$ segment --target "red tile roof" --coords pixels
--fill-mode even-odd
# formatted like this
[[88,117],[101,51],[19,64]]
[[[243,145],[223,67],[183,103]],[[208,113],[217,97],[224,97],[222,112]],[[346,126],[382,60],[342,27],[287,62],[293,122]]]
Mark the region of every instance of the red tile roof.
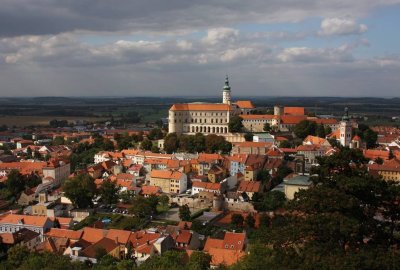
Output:
[[3,216],[0,216],[0,224],[5,224],[7,223],[12,224],[16,224],[21,223],[27,225],[39,227],[44,227],[44,226],[49,219],[48,217],[42,216],[35,216],[23,215],[11,214],[7,214]]
[[63,238],[67,238],[71,239],[76,240],[80,239],[83,233],[83,231],[76,231],[72,230],[55,228],[51,228],[51,230],[44,234],[49,237]]
[[175,104],[169,109],[172,111],[228,111],[232,110],[230,105],[226,104],[216,104],[198,103],[191,103],[187,104]]
[[240,101],[236,101],[236,104],[239,108],[244,109],[251,109],[255,108],[254,104],[250,101],[246,100],[238,100]]
[[241,181],[239,185],[238,190],[240,192],[260,192],[261,188],[261,182],[257,181]]
[[293,115],[305,115],[305,111],[304,107],[284,107],[284,114]]
[[182,178],[183,174],[182,172],[169,170],[152,170],[150,174],[150,177],[156,178],[169,179],[173,179],[178,180]]

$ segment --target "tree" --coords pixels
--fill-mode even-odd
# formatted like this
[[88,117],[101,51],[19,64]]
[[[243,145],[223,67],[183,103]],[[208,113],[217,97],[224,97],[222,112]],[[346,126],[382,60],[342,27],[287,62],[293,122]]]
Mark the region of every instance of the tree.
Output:
[[231,220],[231,224],[235,226],[237,228],[241,228],[243,227],[244,219],[242,215],[240,214],[236,214],[236,213],[232,215]]
[[316,135],[317,128],[317,124],[315,122],[306,120],[303,120],[297,124],[294,128],[294,132],[297,137],[303,139],[304,139],[309,135]]
[[155,122],[155,123],[159,128],[163,128],[164,126],[164,124],[162,120],[161,119],[157,119]]
[[196,251],[191,254],[188,265],[188,270],[206,270],[210,268],[211,257],[209,254],[202,252]]
[[7,255],[7,261],[11,266],[15,267],[15,269],[19,267],[23,262],[29,256],[30,252],[29,250],[26,246],[22,245],[15,245],[8,250]]
[[140,147],[143,150],[147,150],[147,151],[151,150],[151,149],[153,145],[151,140],[150,142],[150,140],[146,138],[147,139],[145,139],[141,142]]
[[270,176],[268,170],[264,169],[260,170],[257,174],[257,181],[261,181],[262,183],[266,183],[270,178]]
[[52,144],[55,145],[64,145],[65,142],[64,137],[60,136],[56,136],[58,137],[54,138]]
[[135,196],[135,194],[133,190],[125,190],[119,193],[119,197],[123,203],[131,203],[133,199]]
[[151,140],[158,140],[163,138],[163,133],[161,129],[159,128],[155,128],[153,129],[149,132],[148,137]]
[[65,194],[65,196],[71,200],[71,202],[79,208],[85,208],[93,206],[93,199],[96,194],[96,185],[93,178],[87,174],[81,174],[66,181],[63,186],[63,190]]
[[133,198],[132,206],[129,210],[130,213],[139,218],[148,218],[153,215],[153,213],[157,210],[152,205],[148,199],[141,196],[137,196]]
[[253,215],[249,213],[246,217],[245,222],[247,227],[250,228],[254,228],[255,226],[255,222],[256,222],[254,217]]
[[323,124],[319,124],[317,127],[317,131],[316,132],[318,137],[323,138],[327,137],[326,136],[325,128]]
[[367,148],[372,148],[376,146],[376,142],[378,137],[377,134],[377,133],[370,129],[367,129],[364,133],[364,139],[366,143]]
[[284,140],[280,142],[279,147],[282,148],[290,148],[292,147],[291,143],[287,140]]
[[188,205],[186,204],[179,207],[179,218],[183,221],[189,221],[191,217],[191,213]]
[[266,122],[263,127],[263,130],[266,132],[271,132],[272,129],[270,124],[267,122]]
[[264,197],[262,199],[260,209],[262,211],[274,211],[279,208],[284,206],[285,202],[286,202],[286,198],[284,193],[280,191],[271,191],[267,193],[266,193]]
[[118,195],[121,189],[121,187],[119,186],[114,182],[110,180],[104,180],[99,190],[99,194],[101,198],[101,201],[106,204],[114,204],[118,202],[119,196],[120,195]]
[[238,133],[242,132],[242,131],[244,127],[242,122],[242,118],[239,116],[233,116],[230,120],[228,126],[230,132],[234,133]]
[[245,136],[244,134],[245,141],[253,141],[253,134],[248,132],[246,134],[245,132]]
[[167,135],[164,140],[164,150],[169,154],[176,152],[179,146],[179,142],[178,137],[176,133],[171,133]]
[[28,158],[32,158],[33,156],[33,155],[32,151],[30,147],[27,147],[27,152],[26,153]]
[[16,170],[13,170],[8,174],[7,179],[5,185],[8,190],[14,197],[18,197],[18,196],[25,188],[25,183],[24,178],[20,172]]
[[154,153],[160,153],[160,149],[159,148],[157,145],[153,145],[151,148],[151,152]]

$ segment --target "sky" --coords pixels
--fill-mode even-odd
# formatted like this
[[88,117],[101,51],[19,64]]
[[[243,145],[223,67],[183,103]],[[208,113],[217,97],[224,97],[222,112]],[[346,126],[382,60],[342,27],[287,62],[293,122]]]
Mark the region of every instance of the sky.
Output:
[[112,96],[221,96],[225,75],[229,76],[233,96],[347,96],[400,97],[400,0],[221,0],[217,1],[157,0],[0,0],[0,97],[65,96],[85,96],[89,97]]

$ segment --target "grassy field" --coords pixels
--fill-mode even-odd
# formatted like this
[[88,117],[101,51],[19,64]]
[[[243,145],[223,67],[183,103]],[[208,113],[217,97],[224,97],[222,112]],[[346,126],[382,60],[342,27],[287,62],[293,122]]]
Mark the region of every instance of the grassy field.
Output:
[[44,126],[49,124],[49,121],[54,119],[61,120],[66,120],[69,122],[74,122],[78,120],[83,120],[91,122],[95,122],[100,121],[107,120],[110,118],[102,117],[72,116],[0,116],[0,125],[4,125],[4,124],[10,127],[14,126],[21,127],[29,126],[34,125],[40,125]]

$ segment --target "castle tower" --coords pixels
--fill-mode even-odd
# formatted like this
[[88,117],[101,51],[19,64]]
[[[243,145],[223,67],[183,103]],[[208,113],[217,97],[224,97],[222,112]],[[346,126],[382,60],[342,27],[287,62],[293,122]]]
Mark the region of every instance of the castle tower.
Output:
[[223,98],[222,103],[231,105],[231,88],[229,84],[228,76],[226,76],[224,88],[223,86]]
[[352,138],[352,125],[350,122],[348,109],[346,106],[344,117],[343,115],[342,120],[340,123],[340,144],[343,146],[350,146]]

